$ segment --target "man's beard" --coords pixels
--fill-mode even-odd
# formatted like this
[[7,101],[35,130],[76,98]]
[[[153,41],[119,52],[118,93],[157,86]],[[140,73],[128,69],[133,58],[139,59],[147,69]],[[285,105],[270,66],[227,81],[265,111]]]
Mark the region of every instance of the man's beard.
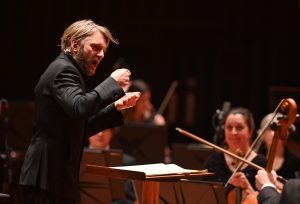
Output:
[[95,73],[90,73],[88,70],[88,65],[89,67],[90,63],[86,58],[84,55],[82,47],[80,47],[78,52],[74,57],[75,59],[79,65],[81,69],[86,76],[90,76],[94,74]]

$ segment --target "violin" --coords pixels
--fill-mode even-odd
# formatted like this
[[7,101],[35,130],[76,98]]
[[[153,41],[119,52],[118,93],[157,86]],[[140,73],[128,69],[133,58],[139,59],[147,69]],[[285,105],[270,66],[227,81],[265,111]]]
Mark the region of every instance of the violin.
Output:
[[[270,150],[267,156],[267,161],[266,170],[270,172],[272,169],[275,158],[275,154],[277,145],[280,139],[281,140],[286,140],[288,136],[289,129],[292,124],[295,120],[297,116],[297,106],[294,100],[292,99],[285,99],[280,102],[280,103],[275,110],[275,112],[274,116],[269,122],[263,130],[263,131],[270,126],[271,129],[274,130],[274,136]],[[247,198],[243,199],[243,204],[250,203],[257,203],[256,198],[258,194],[258,193],[253,190],[248,193]],[[231,202],[227,203],[241,203],[240,201],[236,199],[237,196],[234,191],[231,191],[228,195],[228,197]],[[277,121],[276,122],[272,122],[278,112],[281,115],[277,117]],[[239,171],[240,167],[241,166],[239,166],[233,174]],[[250,151],[252,150],[255,144],[255,143],[251,146]],[[237,202],[232,202],[235,198],[236,201]],[[262,135],[261,133],[260,138]],[[228,183],[230,180],[229,178]]]
[[[245,197],[245,193],[241,187],[235,187],[227,193],[227,203],[242,203],[240,202],[244,199],[242,198]],[[241,157],[244,157],[243,153],[238,149],[237,149],[235,154]],[[237,159],[235,159],[235,164],[234,168],[236,169],[238,168],[238,164],[239,164]],[[247,182],[249,186],[249,182],[247,180]],[[234,170],[233,170],[234,172],[236,171]],[[231,177],[232,179],[232,176]]]
[[[275,113],[281,112],[282,116],[277,118],[277,123],[272,123],[270,127],[274,130],[275,133],[273,138],[271,147],[269,152],[267,156],[267,161],[266,170],[270,172],[272,169],[275,157],[275,154],[278,141],[287,139],[288,135],[288,131],[290,127],[294,122],[297,116],[297,105],[293,99],[289,98],[282,100],[279,104],[275,110]],[[224,149],[205,140],[199,137],[180,128],[176,128],[180,133],[193,139],[199,142],[203,143],[232,157],[240,161],[240,164],[245,163],[257,169],[258,170],[263,168],[247,160],[250,153],[247,152],[244,158],[238,156]],[[241,202],[243,204],[257,204],[257,198],[258,192],[253,191],[248,194]],[[235,197],[227,201],[230,203],[236,203],[236,197]],[[268,126],[266,125],[262,133],[263,133]],[[253,147],[251,147],[249,151],[252,151]]]

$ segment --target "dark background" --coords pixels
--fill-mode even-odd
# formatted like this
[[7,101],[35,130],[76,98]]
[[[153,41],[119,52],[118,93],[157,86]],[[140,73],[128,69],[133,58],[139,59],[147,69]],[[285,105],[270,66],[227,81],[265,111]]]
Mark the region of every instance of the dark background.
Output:
[[60,38],[65,28],[75,21],[80,19],[89,18],[108,27],[121,44],[111,46],[90,85],[98,83],[110,74],[113,66],[119,57],[123,57],[133,74],[131,78],[144,78],[153,88],[153,104],[158,108],[173,81],[177,80],[179,84],[171,101],[174,109],[167,108],[164,114],[172,128],[170,137],[172,141],[185,141],[185,137],[172,132],[174,126],[183,127],[207,139],[211,139],[214,132],[212,125],[212,118],[217,109],[221,109],[224,101],[230,101],[232,106],[245,106],[254,112],[257,127],[260,120],[266,113],[273,111],[274,107],[282,97],[293,97],[300,103],[299,59],[300,53],[300,27],[299,8],[297,0],[253,0],[249,1],[233,0],[208,0],[182,1],[174,0],[170,1],[156,0],[149,1],[131,0],[67,0],[23,1],[11,0],[1,2],[1,46],[2,50],[0,76],[0,98],[5,98],[12,102],[33,100],[33,89],[40,76],[47,66],[60,52]]
[[[217,109],[222,109],[224,102],[228,101],[233,106],[245,106],[253,112],[257,126],[264,115],[272,111],[282,98],[291,97],[300,105],[300,82],[299,78],[300,52],[300,21],[299,2],[295,0],[186,0],[182,1],[176,0],[169,1],[159,0],[144,1],[140,0],[54,0],[33,1],[23,0],[2,0],[0,4],[1,46],[0,97],[9,100],[9,115],[8,139],[12,160],[7,171],[0,168],[1,192],[7,192],[10,181],[14,203],[21,203],[21,195],[18,183],[18,174],[31,134],[34,116],[33,89],[39,78],[48,65],[60,52],[60,38],[65,28],[76,20],[89,18],[108,27],[121,44],[111,46],[91,83],[91,87],[99,83],[111,73],[114,65],[120,57],[124,58],[133,74],[131,78],[142,78],[150,84],[153,90],[153,103],[158,110],[172,82],[177,80],[178,86],[164,114],[170,127],[169,142],[193,142],[173,130],[177,125],[211,141],[215,133],[212,123]],[[1,134],[1,153],[3,150],[4,134]],[[7,175],[12,168],[12,179]],[[1,167],[8,162],[0,160]],[[297,136],[300,130],[297,126]]]

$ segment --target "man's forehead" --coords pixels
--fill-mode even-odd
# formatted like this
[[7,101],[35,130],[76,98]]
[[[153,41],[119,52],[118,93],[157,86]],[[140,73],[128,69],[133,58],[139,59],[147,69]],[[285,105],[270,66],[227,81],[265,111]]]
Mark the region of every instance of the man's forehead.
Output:
[[83,42],[87,42],[97,44],[107,44],[107,37],[106,39],[105,35],[98,31],[95,31],[92,35],[88,36],[84,39],[83,38]]

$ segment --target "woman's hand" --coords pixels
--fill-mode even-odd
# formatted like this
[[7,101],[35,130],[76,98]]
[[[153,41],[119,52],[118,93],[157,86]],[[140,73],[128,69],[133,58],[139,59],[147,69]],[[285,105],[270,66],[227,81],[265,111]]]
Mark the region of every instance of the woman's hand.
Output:
[[231,184],[236,187],[241,187],[243,189],[247,189],[253,192],[254,192],[254,190],[251,185],[247,178],[243,172],[238,172],[234,174],[230,182],[230,184]]

